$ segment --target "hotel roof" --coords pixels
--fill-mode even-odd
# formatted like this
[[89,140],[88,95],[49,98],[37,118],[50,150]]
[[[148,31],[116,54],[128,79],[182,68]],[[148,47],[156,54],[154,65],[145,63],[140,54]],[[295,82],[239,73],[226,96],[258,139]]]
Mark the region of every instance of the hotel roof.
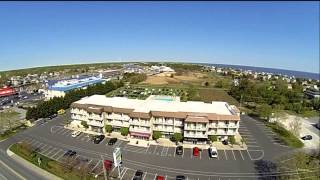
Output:
[[[150,117],[145,113],[150,113],[154,116],[161,116],[181,118],[185,118],[188,116],[200,116],[208,118],[210,120],[221,120],[226,119],[235,120],[239,120],[239,116],[238,116],[236,111],[226,102],[214,101],[211,103],[206,103],[199,101],[189,101],[185,102],[175,101],[167,101],[151,98],[146,99],[148,100],[130,99],[123,97],[107,97],[104,95],[92,95],[92,96],[83,98],[80,100],[73,103],[71,107],[75,107],[83,109],[90,109],[89,111],[101,112],[103,110],[106,112],[118,112],[132,115],[132,117],[138,117],[145,118]],[[99,105],[101,109],[97,108]]]

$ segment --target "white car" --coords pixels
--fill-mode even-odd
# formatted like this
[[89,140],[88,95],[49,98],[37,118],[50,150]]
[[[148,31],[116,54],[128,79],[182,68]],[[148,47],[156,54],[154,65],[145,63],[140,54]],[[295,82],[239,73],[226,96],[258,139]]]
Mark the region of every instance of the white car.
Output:
[[79,131],[74,131],[71,136],[74,137],[76,137],[82,133]]
[[209,150],[208,148],[210,158],[217,158],[218,157],[218,153],[216,147],[212,147],[214,146],[210,147],[209,146]]

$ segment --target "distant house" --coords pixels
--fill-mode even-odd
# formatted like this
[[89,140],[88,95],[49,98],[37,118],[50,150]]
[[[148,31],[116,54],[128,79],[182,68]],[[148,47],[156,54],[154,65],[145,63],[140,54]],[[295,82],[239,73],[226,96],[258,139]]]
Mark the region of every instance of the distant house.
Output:
[[306,96],[311,99],[316,98],[320,98],[320,93],[319,89],[313,88],[307,88],[304,93],[305,95]]

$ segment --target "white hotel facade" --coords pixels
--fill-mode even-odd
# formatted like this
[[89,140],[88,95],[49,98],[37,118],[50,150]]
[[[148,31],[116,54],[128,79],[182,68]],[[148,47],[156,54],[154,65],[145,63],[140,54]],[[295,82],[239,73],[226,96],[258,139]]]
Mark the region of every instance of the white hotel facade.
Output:
[[206,103],[199,101],[180,102],[179,97],[150,96],[147,100],[130,99],[123,97],[107,97],[103,95],[95,95],[83,98],[75,102],[71,106],[71,111],[72,125],[81,127],[81,122],[86,121],[89,126],[89,131],[96,133],[105,133],[104,125],[111,125],[115,131],[119,131],[120,127],[125,127],[129,128],[129,136],[141,139],[152,139],[152,131],[161,131],[164,137],[169,138],[175,133],[181,133],[184,138],[184,142],[201,143],[206,143],[209,135],[216,135],[220,139],[224,139],[231,135],[236,135],[238,132],[240,117],[239,111],[236,107],[224,102],[218,102]]

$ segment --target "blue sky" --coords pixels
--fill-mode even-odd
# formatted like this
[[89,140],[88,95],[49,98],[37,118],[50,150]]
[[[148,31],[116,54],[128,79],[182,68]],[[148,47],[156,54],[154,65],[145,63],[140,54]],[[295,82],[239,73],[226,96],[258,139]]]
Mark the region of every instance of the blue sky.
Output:
[[97,62],[126,61],[169,61],[202,62],[244,65],[287,69],[311,72],[319,72],[319,2],[188,2],[0,2],[0,71],[4,70],[49,65],[86,63]]

